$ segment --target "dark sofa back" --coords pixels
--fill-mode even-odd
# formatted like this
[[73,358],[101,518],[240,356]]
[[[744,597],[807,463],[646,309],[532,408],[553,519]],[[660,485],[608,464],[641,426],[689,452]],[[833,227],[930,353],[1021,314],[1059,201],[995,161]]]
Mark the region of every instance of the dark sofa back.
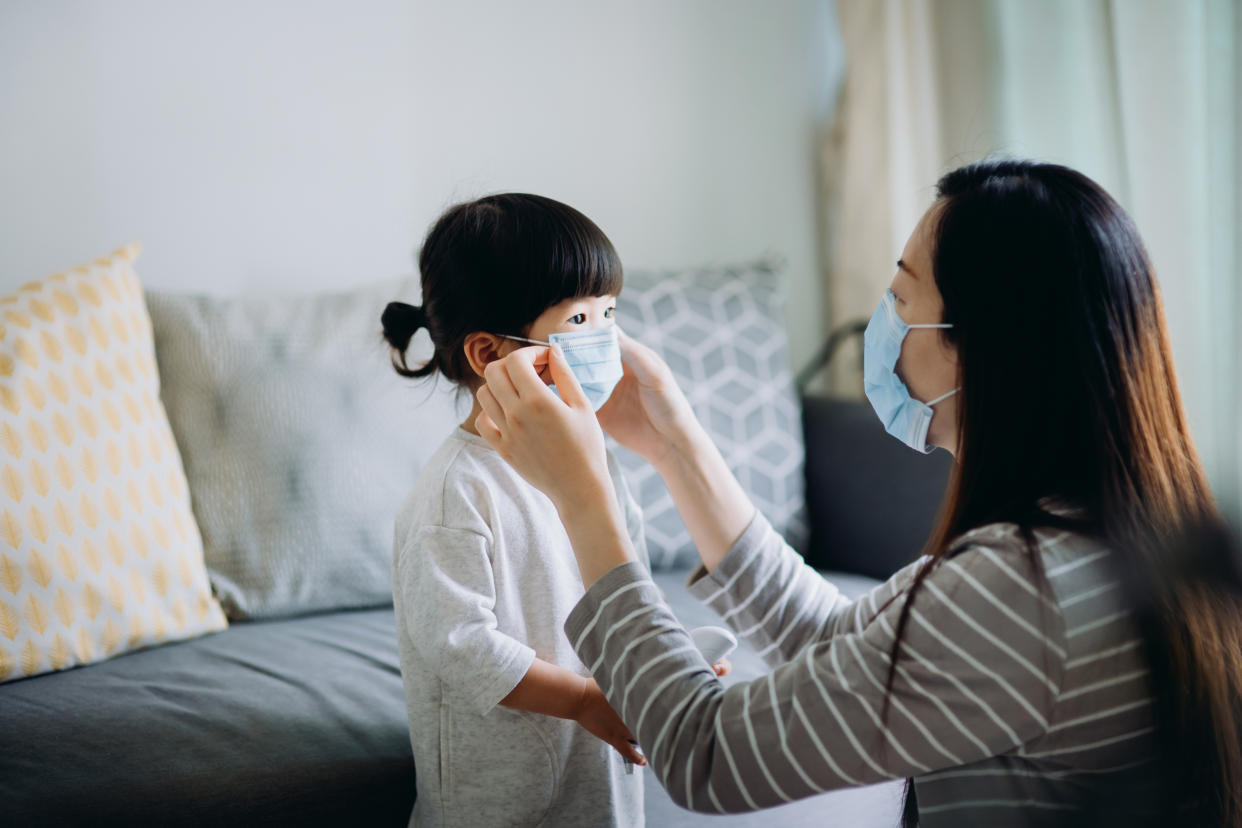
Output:
[[810,540],[805,559],[817,568],[856,573],[884,579],[919,555],[930,532],[948,481],[953,457],[939,448],[929,455],[921,455],[889,436],[867,402],[823,397],[803,397],[803,420],[806,450],[806,490]]

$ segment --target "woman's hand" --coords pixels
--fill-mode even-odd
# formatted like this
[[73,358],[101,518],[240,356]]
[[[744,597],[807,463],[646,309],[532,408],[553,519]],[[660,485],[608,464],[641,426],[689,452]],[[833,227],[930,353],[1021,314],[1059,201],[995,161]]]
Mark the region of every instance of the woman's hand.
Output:
[[616,749],[626,760],[639,765],[646,765],[647,761],[637,748],[631,732],[611,706],[594,679],[586,679],[584,683],[585,687],[574,718],[579,724],[595,736]]
[[[474,420],[477,431],[525,479],[550,497],[560,516],[576,555],[584,584],[589,588],[601,574],[635,557],[607,465],[604,438],[593,409],[558,347],[546,348],[522,348],[488,365],[484,373],[486,383],[475,393],[483,412]],[[547,387],[538,373],[545,365],[561,397]]]
[[669,368],[655,352],[618,330],[625,372],[623,377],[597,415],[599,423],[614,439],[658,468],[676,446],[689,442],[700,427],[687,400],[676,383]]
[[[475,393],[483,412],[474,421],[479,434],[509,462],[522,476],[556,503],[610,478],[607,469],[604,438],[592,408],[559,350],[554,346],[550,348],[528,347],[519,349],[487,365],[484,374],[485,384]],[[559,398],[539,376],[547,372],[560,393]]]

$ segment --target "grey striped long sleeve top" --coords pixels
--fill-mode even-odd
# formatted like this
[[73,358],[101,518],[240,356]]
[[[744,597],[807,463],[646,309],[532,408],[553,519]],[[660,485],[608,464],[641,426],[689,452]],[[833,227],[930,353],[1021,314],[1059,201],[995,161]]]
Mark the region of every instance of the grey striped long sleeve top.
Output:
[[881,718],[891,647],[905,590],[916,573],[917,561],[865,596],[850,602],[803,560],[758,516],[710,575],[700,568],[687,585],[775,668],[761,679],[726,687],[715,677],[641,565],[617,566],[593,584],[565,622],[568,637],[644,750],[656,774],[678,804],[696,811],[733,812],[759,809],[830,790],[908,776],[915,779],[921,826],[1062,824],[1101,783],[1126,778],[1154,756],[1153,713],[1141,643],[1109,562],[1110,551],[1076,534],[1040,530],[1035,535],[1048,585],[1042,591],[1014,527],[1000,523],[963,536],[964,550],[936,565],[917,594],[905,632],[887,720]]

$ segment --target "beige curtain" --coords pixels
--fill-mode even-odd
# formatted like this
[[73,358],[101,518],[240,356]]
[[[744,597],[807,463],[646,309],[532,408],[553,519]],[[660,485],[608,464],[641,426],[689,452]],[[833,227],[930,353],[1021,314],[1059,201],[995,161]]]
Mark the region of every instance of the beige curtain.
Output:
[[[833,323],[870,315],[889,279],[906,237],[932,199],[934,182],[945,170],[993,152],[1034,157],[1075,166],[1100,182],[1132,213],[1144,237],[1161,280],[1182,386],[1194,433],[1222,506],[1235,518],[1242,514],[1239,473],[1242,462],[1242,364],[1238,331],[1242,302],[1242,160],[1242,0],[839,0],[838,7],[848,66],[834,128],[824,145],[826,241]],[[846,357],[830,380],[839,393],[857,393],[857,378]]]

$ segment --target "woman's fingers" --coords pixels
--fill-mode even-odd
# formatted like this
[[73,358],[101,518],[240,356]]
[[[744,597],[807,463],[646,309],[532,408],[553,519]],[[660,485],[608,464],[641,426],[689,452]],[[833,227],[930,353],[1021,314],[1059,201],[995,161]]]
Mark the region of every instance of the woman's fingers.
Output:
[[647,760],[638,749],[636,743],[628,739],[619,740],[613,741],[612,744],[624,758],[633,763],[642,766],[647,765]]
[[500,425],[506,422],[504,411],[496,399],[489,385],[485,384],[480,386],[476,393],[476,397],[484,413],[488,418],[488,425],[500,435]]
[[591,406],[559,346],[554,346],[550,349],[549,364],[552,381],[556,386],[562,400],[572,407]]
[[474,424],[476,430],[485,441],[499,452],[502,445],[503,435],[486,412],[482,412],[475,419]]
[[618,334],[622,360],[628,371],[630,368],[640,381],[647,383],[658,373],[659,359],[654,352],[629,336],[618,326]]
[[501,362],[519,396],[528,399],[536,399],[543,395],[551,395],[546,383],[539,375],[540,368],[549,364],[550,358],[549,354],[550,348],[533,346],[515,351],[506,356]]
[[536,353],[532,365],[538,375],[545,385],[551,383],[550,376],[549,362],[552,348],[541,348]]
[[516,404],[520,396],[510,377],[505,364],[507,357],[490,362],[484,369],[484,380],[495,399],[502,409],[508,410]]

